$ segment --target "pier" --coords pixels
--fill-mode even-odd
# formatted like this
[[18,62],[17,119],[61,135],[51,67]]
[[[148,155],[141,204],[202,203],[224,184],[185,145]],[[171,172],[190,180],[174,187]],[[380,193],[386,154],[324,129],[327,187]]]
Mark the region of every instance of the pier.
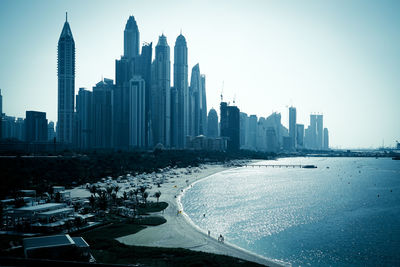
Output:
[[256,167],[260,167],[258,168],[264,167],[269,168],[267,167],[276,168],[317,168],[317,166],[313,165],[301,165],[283,164],[272,164],[274,165],[266,164],[252,164],[248,165],[243,165],[243,167],[251,167],[255,168]]

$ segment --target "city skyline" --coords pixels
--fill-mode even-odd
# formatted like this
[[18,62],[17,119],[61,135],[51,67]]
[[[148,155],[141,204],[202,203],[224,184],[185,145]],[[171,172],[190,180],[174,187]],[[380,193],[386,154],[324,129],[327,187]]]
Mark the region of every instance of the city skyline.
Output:
[[[301,73],[295,69],[295,65],[291,64],[285,65],[285,63],[294,63],[303,61],[295,57],[290,60],[281,62],[282,65],[266,66],[266,69],[253,69],[257,74],[264,73],[265,78],[264,82],[268,85],[268,78],[271,78],[274,74],[278,74],[285,78],[280,81],[283,83],[276,83],[277,88],[273,89],[266,85],[262,87],[261,91],[265,95],[259,95],[260,91],[254,88],[255,81],[260,82],[259,78],[249,75],[241,74],[246,72],[247,65],[242,63],[253,63],[247,58],[242,58],[248,55],[247,48],[242,42],[246,40],[237,40],[242,45],[242,49],[243,54],[239,53],[235,55],[237,65],[242,67],[238,73],[236,69],[228,68],[227,70],[222,67],[232,63],[233,58],[223,57],[227,51],[219,49],[217,43],[222,40],[230,40],[229,37],[221,33],[219,38],[214,38],[214,42],[211,44],[209,37],[200,30],[198,34],[196,31],[191,31],[191,27],[195,29],[197,24],[202,24],[203,22],[192,23],[185,13],[180,23],[183,30],[183,34],[187,40],[189,49],[188,56],[188,69],[190,69],[198,63],[200,63],[202,71],[207,77],[207,105],[209,109],[213,108],[218,110],[219,98],[222,88],[222,80],[225,85],[223,90],[224,100],[232,102],[234,98],[241,111],[245,112],[250,115],[255,114],[259,117],[268,117],[272,112],[272,110],[281,112],[283,124],[288,127],[289,116],[286,106],[292,105],[297,108],[297,122],[306,125],[309,123],[308,117],[310,113],[316,110],[324,114],[324,124],[329,126],[330,132],[330,142],[334,148],[336,146],[347,147],[357,147],[380,146],[383,139],[385,139],[385,144],[393,144],[398,136],[400,131],[395,119],[399,116],[399,111],[394,107],[395,99],[398,99],[399,92],[394,91],[396,88],[395,84],[399,76],[395,77],[399,68],[395,68],[397,63],[393,60],[393,64],[392,73],[388,72],[386,74],[389,79],[393,79],[393,84],[391,89],[381,89],[384,93],[379,93],[377,85],[385,86],[385,83],[379,85],[379,81],[385,81],[385,77],[380,76],[381,73],[377,74],[373,82],[372,86],[366,87],[368,94],[363,94],[361,100],[361,94],[366,92],[359,92],[364,88],[356,88],[356,92],[349,92],[348,97],[342,95],[344,88],[332,88],[328,90],[327,87],[331,87],[331,84],[319,87],[321,92],[316,92],[315,85],[321,85],[322,82],[335,82],[331,76],[319,77],[309,77],[310,81],[306,81],[303,79],[297,79]],[[103,36],[109,39],[113,39],[112,42],[122,41],[123,36],[122,32],[126,22],[126,18],[130,15],[134,15],[138,24],[139,30],[141,35],[139,47],[144,42],[152,42],[157,45],[158,35],[165,34],[171,48],[176,38],[179,34],[180,28],[175,25],[178,20],[173,20],[171,24],[165,25],[161,18],[158,20],[154,20],[154,15],[139,10],[146,10],[150,9],[143,4],[129,4],[130,10],[125,10],[117,15],[123,22],[119,26],[114,28],[116,22],[113,22],[113,28],[105,22],[91,15],[85,21],[82,15],[82,10],[85,10],[87,4],[83,6],[81,11],[75,6],[76,2],[72,2],[64,5],[56,5],[57,12],[53,13],[47,17],[49,23],[52,23],[51,29],[56,29],[58,33],[54,35],[45,30],[41,31],[32,26],[32,31],[37,34],[41,32],[47,32],[46,38],[31,41],[35,48],[33,55],[27,55],[29,59],[37,56],[36,61],[28,61],[27,68],[33,64],[37,64],[36,68],[44,70],[42,74],[34,72],[28,75],[30,87],[29,89],[22,89],[24,82],[15,77],[16,81],[10,79],[15,76],[16,69],[22,66],[18,62],[11,60],[8,55],[3,57],[5,49],[13,39],[17,37],[22,38],[22,27],[11,27],[14,31],[15,37],[9,36],[11,40],[6,39],[2,41],[0,52],[4,60],[1,65],[0,87],[4,96],[3,111],[9,115],[22,117],[26,110],[36,110],[46,112],[49,120],[55,121],[57,107],[53,107],[56,102],[57,96],[57,89],[56,75],[51,75],[55,70],[47,71],[47,69],[54,68],[55,62],[53,52],[56,48],[55,43],[59,35],[61,25],[60,20],[64,20],[64,14],[59,10],[69,11],[69,19],[76,44],[76,71],[75,94],[78,90],[81,87],[91,88],[99,81],[101,76],[113,79],[115,77],[115,73],[109,71],[114,68],[114,60],[120,57],[118,55],[114,57],[116,52],[122,54],[123,49],[112,49],[108,47],[110,40],[108,40],[103,44],[100,40],[99,44],[91,42],[93,50],[98,52],[98,48],[104,50],[104,54],[96,55],[95,60],[88,60],[92,55],[87,48],[87,42],[90,38],[82,36],[82,33],[89,30],[90,24],[95,25],[101,22],[109,31]],[[304,86],[311,81],[315,81],[315,84],[310,85],[311,89],[303,88],[303,95],[299,97],[299,92],[295,91],[297,85],[290,88],[283,88],[286,82],[300,84],[300,86]],[[7,8],[14,9],[23,6],[30,6],[29,2],[20,2],[16,4],[11,4],[11,2],[3,1],[1,5],[6,7],[6,9],[2,8],[1,15]],[[298,50],[289,47],[281,48],[287,52],[291,52],[286,56],[290,58],[290,53],[299,52],[300,59],[307,54],[301,54],[305,48],[300,45],[310,44],[306,41],[298,45],[300,46]],[[212,61],[207,55],[207,51],[214,49],[221,53],[221,58],[216,57]],[[215,37],[216,33],[224,23],[216,25],[216,29],[208,28],[210,36]],[[46,48],[50,47],[54,50],[47,50],[46,56],[42,59],[40,56],[43,51],[37,47],[41,45]],[[312,73],[321,65],[317,65],[312,68],[306,70],[303,74],[309,75],[318,73],[319,72]],[[46,95],[50,98],[37,99],[37,96],[30,97],[30,90],[40,93],[36,94],[40,96]],[[27,11],[20,13],[28,17],[36,17],[34,10]],[[395,52],[394,59],[398,59],[399,53],[398,49],[392,48],[392,50],[388,49],[385,53]],[[367,76],[367,71],[364,78],[358,81],[364,83],[371,81],[371,77]],[[244,14],[248,16],[254,10],[249,5],[247,10],[243,10]],[[391,29],[394,40],[399,37],[398,30]],[[229,7],[225,15],[229,18],[232,14],[231,12],[236,9]],[[104,63],[103,57],[108,59],[111,54],[114,58],[112,62],[108,62]],[[156,27],[166,27],[165,31],[152,31]],[[173,76],[173,68],[171,64],[170,86],[173,86],[172,82]],[[93,72],[97,72],[97,74],[89,74],[86,69],[93,66]],[[159,26],[150,25],[148,21],[151,18],[146,18],[146,14],[153,19],[153,23]],[[360,64],[369,59],[361,57],[356,63]],[[371,9],[372,4],[371,3],[361,6],[365,9]],[[217,10],[222,9],[225,5],[220,4],[216,5]],[[45,1],[40,1],[38,6],[48,3],[51,8],[52,5]],[[3,21],[0,27],[4,30],[4,15],[0,20]],[[303,98],[311,98],[311,103],[305,102]],[[339,68],[332,68],[331,69],[343,74]],[[337,101],[336,105],[327,103],[332,101],[332,99]],[[104,3],[101,1],[97,8],[104,7]],[[202,45],[207,45],[205,50],[198,49]],[[356,3],[360,4],[360,1],[352,1],[353,7]],[[399,5],[393,2],[393,6],[398,9]],[[376,26],[378,31],[384,23]],[[333,38],[334,45],[327,50],[334,48],[336,40]],[[382,103],[386,105],[376,105],[375,101]],[[8,25],[13,25],[14,20],[10,20]],[[119,35],[117,41],[111,37]],[[355,67],[353,62],[350,59],[350,66]],[[249,87],[241,89],[240,88],[243,84]],[[170,58],[173,59],[173,50],[172,48]],[[98,67],[103,67],[104,71],[99,71]],[[25,74],[25,70],[22,68],[20,73]],[[276,4],[270,6],[279,9]],[[354,138],[354,135],[360,135],[360,138]],[[325,55],[321,51],[317,51],[321,55]],[[204,38],[205,42],[200,40],[198,38]],[[220,63],[219,59],[227,61]],[[23,56],[16,53],[18,58]],[[257,3],[261,6],[265,7],[262,3]],[[318,8],[318,5],[314,4],[314,8]],[[294,12],[293,7],[288,9]],[[378,9],[374,14],[380,13]],[[243,29],[238,29],[239,34]],[[156,9],[155,14],[160,13]],[[345,49],[347,47],[335,47]],[[189,78],[192,72],[188,72]],[[360,116],[361,110],[363,115],[367,116]],[[28,96],[26,99],[21,95]],[[372,21],[378,18],[371,18]],[[228,26],[227,30],[232,30]],[[370,30],[374,33],[374,28]],[[343,112],[347,115],[343,117]],[[387,120],[382,120],[382,118],[387,118]],[[349,125],[350,120],[353,124]],[[390,33],[389,28],[386,31]],[[226,42],[222,44],[229,45]],[[113,47],[119,47],[119,44]],[[328,61],[324,63],[331,64]],[[350,75],[352,71],[346,74]],[[11,88],[15,90],[10,92]],[[277,90],[282,93],[276,93]],[[357,92],[359,95],[356,99]],[[188,25],[187,29],[184,25]],[[327,29],[323,27],[321,30]],[[248,41],[247,45],[251,45]],[[261,46],[258,50],[262,50]],[[211,66],[212,62],[215,66]],[[344,77],[348,79],[352,77]],[[18,49],[18,44],[15,49]],[[361,70],[366,72],[366,69]],[[177,33],[170,33],[175,31]],[[25,20],[22,19],[21,23]],[[388,67],[384,64],[383,66]],[[375,89],[370,89],[376,87]]]

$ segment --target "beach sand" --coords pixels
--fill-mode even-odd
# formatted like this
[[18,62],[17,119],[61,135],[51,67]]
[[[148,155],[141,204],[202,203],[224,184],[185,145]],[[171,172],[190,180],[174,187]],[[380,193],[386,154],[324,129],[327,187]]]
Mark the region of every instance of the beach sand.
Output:
[[221,165],[205,165],[206,168],[197,173],[187,174],[181,174],[180,177],[170,178],[168,182],[163,184],[160,188],[154,188],[148,191],[151,197],[157,191],[161,191],[160,201],[168,202],[169,206],[163,212],[155,213],[161,215],[167,219],[167,222],[158,226],[148,227],[135,234],[117,238],[119,242],[129,245],[161,247],[182,248],[231,256],[269,266],[282,266],[283,264],[264,258],[227,243],[222,243],[218,242],[214,232],[210,237],[205,233],[193,225],[185,213],[177,214],[181,207],[179,201],[180,195],[184,189],[194,182],[221,171],[229,169]]

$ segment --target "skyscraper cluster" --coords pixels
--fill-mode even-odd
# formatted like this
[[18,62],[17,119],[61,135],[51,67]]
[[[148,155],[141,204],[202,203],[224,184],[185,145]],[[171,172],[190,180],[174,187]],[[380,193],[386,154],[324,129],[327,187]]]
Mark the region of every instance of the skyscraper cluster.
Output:
[[[58,49],[58,114],[57,137],[60,142],[72,144],[81,149],[106,149],[110,148],[119,149],[163,147],[170,148],[185,148],[187,136],[207,135],[207,118],[206,77],[201,74],[199,63],[193,67],[189,86],[188,79],[188,49],[186,40],[182,33],[177,37],[174,48],[173,77],[173,83],[171,87],[171,70],[170,49],[166,37],[163,33],[158,40],[153,61],[153,43],[143,43],[140,50],[140,32],[134,17],[130,16],[127,21],[124,32],[124,54],[115,61],[115,82],[110,79],[104,79],[95,85],[92,91],[80,87],[76,100],[76,111],[74,112],[75,45],[67,18],[59,40]],[[213,135],[217,134],[214,129]]]
[[310,124],[307,129],[304,129],[304,124],[297,124],[297,111],[295,107],[289,107],[289,128],[284,127],[281,122],[281,113],[273,113],[269,116],[265,118],[263,117],[257,118],[256,114],[248,116],[246,113],[241,112],[240,117],[240,147],[244,149],[272,152],[276,152],[281,150],[288,151],[293,151],[306,149],[317,150],[329,150],[329,142],[328,129],[323,127],[323,115],[310,114]]
[[[0,128],[1,137],[29,142],[58,142],[67,147],[84,150],[91,149],[142,149],[161,148],[229,150],[233,151],[241,149],[270,152],[287,151],[291,152],[304,149],[329,150],[329,138],[328,129],[323,127],[323,115],[311,113],[309,126],[305,129],[304,124],[297,124],[297,111],[295,107],[289,107],[289,128],[284,127],[281,122],[281,114],[275,112],[266,117],[259,117],[241,112],[238,107],[223,101],[221,94],[220,113],[220,122],[216,110],[211,108],[207,114],[206,77],[201,72],[198,62],[192,67],[189,81],[187,41],[181,32],[176,39],[174,48],[173,75],[171,82],[171,70],[170,47],[164,34],[160,35],[153,54],[153,44],[144,42],[140,48],[140,32],[135,18],[130,15],[125,26],[123,55],[115,61],[115,80],[103,78],[90,90],[81,87],[75,97],[75,43],[67,16],[58,43],[58,59],[57,63],[58,75],[58,120],[55,128],[54,122],[47,123],[46,112],[26,111],[26,119],[7,116],[3,113]],[[0,90],[0,114],[2,111],[2,98]]]

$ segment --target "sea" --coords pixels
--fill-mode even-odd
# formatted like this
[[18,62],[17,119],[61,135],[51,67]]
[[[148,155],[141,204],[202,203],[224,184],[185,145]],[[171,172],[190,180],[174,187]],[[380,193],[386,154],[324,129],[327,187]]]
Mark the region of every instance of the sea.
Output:
[[195,183],[185,191],[181,199],[184,210],[194,224],[215,238],[221,234],[227,242],[264,257],[287,263],[293,266],[400,266],[400,162],[389,158],[325,158],[313,157],[297,158],[283,158],[272,161],[261,161],[251,164],[272,165],[316,165],[316,169],[252,166],[233,168],[210,176]]

